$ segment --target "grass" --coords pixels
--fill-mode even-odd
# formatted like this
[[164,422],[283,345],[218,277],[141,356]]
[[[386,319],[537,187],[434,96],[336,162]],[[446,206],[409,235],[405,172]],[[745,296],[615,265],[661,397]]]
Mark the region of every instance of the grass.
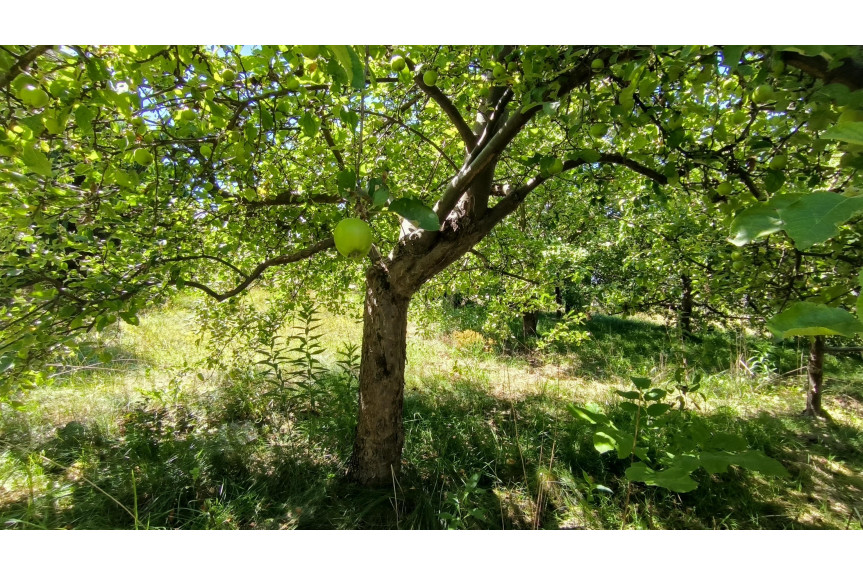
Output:
[[[623,526],[649,529],[860,529],[863,497],[863,396],[860,385],[863,363],[853,358],[830,358],[826,371],[830,379],[825,402],[835,421],[830,424],[803,418],[802,378],[776,376],[800,366],[800,350],[721,331],[700,334],[699,341],[683,341],[657,322],[596,316],[578,327],[591,335],[578,346],[554,344],[541,354],[522,341],[517,352],[503,353],[482,334],[483,310],[472,307],[442,309],[433,327],[410,325],[404,409],[406,436],[402,475],[392,487],[373,491],[343,481],[356,419],[356,359],[345,358],[345,342],[359,342],[361,328],[355,316],[323,314],[317,342],[321,345],[311,386],[273,395],[273,378],[254,365],[263,355],[249,353],[250,343],[235,339],[208,363],[210,338],[201,339],[191,297],[148,314],[138,327],[123,325],[110,330],[62,367],[49,385],[32,391],[25,411],[0,411],[0,524],[9,529],[329,529],[333,528],[442,529],[615,529]],[[594,450],[591,429],[568,411],[569,404],[599,406],[617,422],[629,422],[614,390],[626,387],[630,375],[645,375],[674,393],[675,378],[690,378],[701,373],[703,397],[688,403],[688,415],[713,431],[732,432],[785,465],[792,477],[781,479],[733,468],[723,475],[696,471],[699,488],[682,494],[627,481],[622,473],[629,462]],[[556,319],[543,315],[539,334],[548,333]],[[266,299],[258,293],[251,309],[267,311]],[[295,319],[279,329],[282,335],[297,333]]]

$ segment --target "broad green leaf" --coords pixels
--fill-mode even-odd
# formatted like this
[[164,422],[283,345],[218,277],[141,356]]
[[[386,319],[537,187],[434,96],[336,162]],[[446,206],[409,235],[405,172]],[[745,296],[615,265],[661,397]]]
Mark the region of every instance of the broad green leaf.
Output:
[[337,182],[339,187],[344,190],[353,190],[356,185],[356,173],[352,170],[344,170],[337,173]]
[[662,415],[668,411],[672,406],[668,404],[659,403],[649,405],[646,409],[647,414],[652,417],[658,417]]
[[836,234],[840,225],[859,212],[863,211],[863,197],[846,197],[838,194],[826,192],[807,194],[790,205],[776,208],[783,223],[783,227],[798,249],[804,250],[829,239]]
[[764,180],[765,188],[768,194],[773,194],[781,188],[785,182],[785,176],[783,172],[774,170],[771,170],[766,173]]
[[723,451],[739,451],[747,448],[748,444],[744,438],[734,434],[723,432],[716,432],[707,440],[705,448]]
[[327,47],[332,51],[347,76],[349,84],[356,90],[361,90],[365,86],[364,69],[361,62],[351,46],[341,45],[328,45]]
[[733,71],[737,68],[740,62],[745,46],[723,46],[723,64],[728,67]]
[[308,112],[305,112],[298,122],[304,134],[308,137],[314,137],[318,132],[320,124],[319,120],[315,116]]
[[765,454],[759,451],[749,451],[737,454],[736,453],[733,463],[748,470],[783,478],[788,478],[790,475],[786,468],[778,461],[765,455]]
[[766,325],[779,339],[795,336],[839,335],[849,337],[863,330],[863,324],[847,311],[822,304],[810,302],[797,302],[788,309],[774,317]]
[[767,202],[760,203],[743,211],[733,221],[730,227],[731,237],[727,240],[739,247],[763,237],[783,230],[783,223],[777,210],[781,207],[792,204],[802,197],[802,194],[788,194],[782,196],[778,196]]
[[651,384],[651,380],[649,378],[639,377],[631,377],[631,380],[635,387],[640,390],[645,390],[649,388]]
[[417,199],[405,198],[401,198],[392,202],[389,207],[389,210],[396,213],[409,221],[417,227],[424,230],[435,231],[439,229],[440,225],[437,214],[430,208]]
[[630,413],[634,413],[638,411],[639,407],[637,404],[630,402],[620,402],[619,407],[625,411]]
[[569,405],[568,408],[571,413],[580,418],[592,424],[607,424],[610,420],[605,414],[599,413],[595,410],[587,409],[572,405]]
[[128,323],[128,324],[136,326],[140,324],[140,320],[134,312],[122,312],[118,314],[124,322]]
[[640,393],[636,391],[629,391],[615,390],[615,393],[627,399],[636,400],[640,399]]
[[695,489],[699,486],[690,476],[691,471],[690,466],[686,465],[682,466],[673,466],[667,469],[657,472],[651,469],[644,463],[636,462],[625,471],[626,478],[632,481],[642,482],[648,485],[652,485],[665,488],[675,492],[684,493]]
[[381,185],[376,189],[372,195],[372,203],[374,207],[380,207],[385,205],[388,200],[390,196],[389,189],[385,185]]
[[47,178],[52,177],[52,166],[51,162],[47,156],[37,149],[28,147],[24,151],[22,155],[22,159],[27,167],[32,171]]
[[667,396],[667,391],[658,388],[654,388],[647,392],[644,396],[646,400],[651,401],[659,401],[663,399]]
[[708,473],[723,473],[727,471],[729,465],[733,463],[733,459],[737,456],[735,454],[716,452],[701,452],[698,457],[701,465]]
[[631,481],[636,481],[645,483],[653,486],[656,473],[653,469],[649,468],[644,462],[635,462],[630,467],[625,470],[625,476]]
[[863,145],[863,122],[849,122],[836,125],[823,133],[820,137],[827,139],[833,139],[857,145]]
[[616,440],[610,435],[601,431],[595,433],[593,437],[594,448],[600,453],[605,453],[617,449],[618,445]]
[[654,485],[665,488],[675,492],[682,493],[692,491],[698,487],[698,483],[690,477],[691,470],[684,467],[677,467],[675,466],[655,473],[654,478]]

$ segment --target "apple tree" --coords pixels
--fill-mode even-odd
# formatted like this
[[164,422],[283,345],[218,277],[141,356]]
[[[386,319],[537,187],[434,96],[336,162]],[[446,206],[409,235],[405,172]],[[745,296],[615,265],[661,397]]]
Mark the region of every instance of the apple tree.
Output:
[[[369,224],[374,240],[366,258],[358,422],[349,473],[360,484],[389,484],[399,471],[404,435],[402,416],[408,311],[411,299],[433,278],[470,253],[502,223],[543,191],[546,205],[580,202],[612,190],[673,211],[703,198],[730,179],[726,219],[754,209],[785,209],[787,194],[848,200],[859,181],[860,50],[844,46],[808,51],[767,47],[425,46],[70,46],[5,46],[0,49],[0,242],[0,364],[6,388],[39,372],[39,363],[76,335],[121,321],[136,324],[138,312],[183,288],[194,288],[223,303],[262,280],[323,287],[354,264],[336,252],[339,222],[352,218]],[[577,243],[566,218],[558,218],[559,235]],[[347,254],[365,251],[366,238],[356,237]],[[817,223],[847,224],[832,211]]]

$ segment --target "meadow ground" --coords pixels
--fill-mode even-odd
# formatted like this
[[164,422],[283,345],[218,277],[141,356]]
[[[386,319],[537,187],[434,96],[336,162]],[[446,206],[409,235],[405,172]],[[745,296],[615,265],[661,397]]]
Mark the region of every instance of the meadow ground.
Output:
[[[119,325],[103,332],[88,349],[64,363],[47,383],[29,392],[24,410],[0,410],[0,524],[3,528],[48,529],[293,529],[298,528],[667,529],[862,529],[863,516],[863,361],[854,357],[829,357],[825,406],[834,418],[830,423],[802,417],[805,378],[795,374],[804,351],[791,341],[782,346],[722,330],[702,333],[697,341],[685,341],[657,322],[596,315],[579,328],[591,335],[578,345],[514,346],[506,353],[480,334],[481,308],[437,309],[433,326],[410,325],[404,411],[406,436],[402,475],[387,489],[364,489],[343,480],[355,426],[357,350],[361,328],[356,317],[321,313],[319,325],[293,316],[279,332],[284,336],[306,333],[301,340],[268,340],[244,355],[227,352],[208,362],[213,346],[200,345],[193,298],[182,298],[141,318],[140,326]],[[711,437],[733,436],[782,463],[789,476],[777,477],[732,466],[724,473],[692,472],[697,488],[681,493],[626,479],[624,472],[633,460],[595,450],[595,428],[570,408],[574,405],[605,413],[620,430],[633,429],[633,414],[617,391],[632,390],[631,376],[648,377],[674,407],[652,430],[644,423],[638,440],[656,465],[667,451],[681,450],[673,432],[697,427]],[[550,333],[556,318],[543,316],[539,333]]]

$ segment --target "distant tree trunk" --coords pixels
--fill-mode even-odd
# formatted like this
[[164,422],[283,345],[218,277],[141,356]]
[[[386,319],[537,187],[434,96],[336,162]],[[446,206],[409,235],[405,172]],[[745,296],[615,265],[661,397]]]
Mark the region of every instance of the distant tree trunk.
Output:
[[693,299],[691,277],[683,273],[681,277],[682,283],[682,296],[679,325],[684,337],[692,336]]
[[391,286],[386,272],[374,265],[367,274],[359,387],[359,415],[353,452],[348,468],[349,478],[362,484],[371,486],[390,485],[399,472],[404,439],[403,420],[404,375],[405,369],[407,316],[410,298],[396,292]]
[[537,328],[539,311],[524,312],[522,316],[523,330],[523,334],[525,338],[536,337],[537,335]]
[[811,341],[809,358],[808,363],[808,384],[805,415],[814,417],[829,418],[829,414],[824,411],[822,407],[823,377],[823,363],[825,347],[824,342],[824,336],[814,336]]
[[562,290],[562,289],[559,285],[555,287],[555,301],[558,307],[557,308],[556,315],[559,320],[562,317],[563,313],[562,309],[565,305]]

